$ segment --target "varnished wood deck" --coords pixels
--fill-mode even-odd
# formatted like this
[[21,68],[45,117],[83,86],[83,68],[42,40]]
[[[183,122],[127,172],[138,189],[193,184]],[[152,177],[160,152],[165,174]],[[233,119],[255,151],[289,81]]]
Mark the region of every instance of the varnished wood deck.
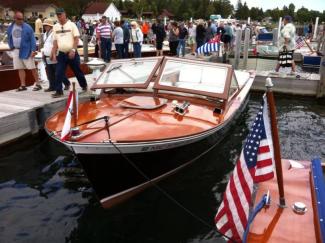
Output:
[[[180,116],[175,114],[171,103],[173,99],[168,99],[167,104],[159,108],[150,110],[146,109],[132,109],[123,107],[121,102],[129,97],[137,98],[141,102],[144,98],[143,94],[133,95],[112,95],[108,97],[104,97],[96,102],[87,102],[80,104],[78,125],[104,116],[110,116],[110,129],[111,139],[118,142],[129,142],[167,139],[181,137],[200,133],[210,129],[218,125],[220,120],[220,115],[213,113],[214,107],[211,103],[210,106],[197,103],[191,103],[185,116]],[[84,136],[76,141],[80,142],[90,143],[103,141],[108,139],[104,120],[86,125],[80,127]],[[47,121],[46,128],[50,131],[59,131],[62,129],[66,113],[63,111],[56,114]]]
[[[287,207],[283,209],[278,207],[279,197],[276,179],[260,183],[256,199],[258,200],[270,189],[271,201],[271,207],[265,210],[263,208],[260,213],[256,216],[250,229],[250,233],[248,237],[248,242],[272,242],[276,243],[283,242],[316,242],[316,236],[315,232],[312,199],[309,176],[311,162],[301,162],[305,167],[304,169],[290,168],[288,160],[282,160],[284,187],[285,196]],[[296,202],[303,202],[307,207],[307,211],[304,215],[296,214],[292,209],[292,205]]]

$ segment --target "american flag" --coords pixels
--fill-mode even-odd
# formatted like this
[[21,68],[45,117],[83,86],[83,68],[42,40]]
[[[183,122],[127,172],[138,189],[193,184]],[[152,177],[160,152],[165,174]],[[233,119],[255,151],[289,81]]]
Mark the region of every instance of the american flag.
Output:
[[304,39],[300,36],[296,38],[296,44],[295,48],[298,49],[299,49],[304,46]]
[[199,54],[213,52],[217,52],[219,50],[220,42],[220,35],[216,35],[216,36],[203,45],[198,48],[197,49],[197,53]]
[[253,184],[267,180],[268,180],[274,177],[273,167],[273,145],[271,135],[266,98],[264,96],[264,104],[260,109],[256,118],[255,119],[250,132],[248,136],[233,173],[230,178],[221,204],[215,217],[216,226],[219,231],[235,241],[241,242],[247,223],[249,215],[249,210],[252,203]]
[[63,127],[61,133],[61,140],[63,141],[67,140],[70,135],[71,125],[72,113],[73,115],[74,109],[73,104],[74,100],[74,96],[75,96],[76,106],[76,114],[78,118],[78,92],[76,91],[70,91],[66,107],[66,115]]

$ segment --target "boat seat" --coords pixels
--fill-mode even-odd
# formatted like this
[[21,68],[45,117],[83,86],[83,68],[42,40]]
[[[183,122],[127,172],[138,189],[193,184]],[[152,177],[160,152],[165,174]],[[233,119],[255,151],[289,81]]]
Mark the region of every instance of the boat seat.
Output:
[[132,97],[125,99],[121,102],[118,105],[124,108],[142,109],[145,110],[151,110],[159,108],[167,104],[167,99],[155,97],[145,96],[132,96]]

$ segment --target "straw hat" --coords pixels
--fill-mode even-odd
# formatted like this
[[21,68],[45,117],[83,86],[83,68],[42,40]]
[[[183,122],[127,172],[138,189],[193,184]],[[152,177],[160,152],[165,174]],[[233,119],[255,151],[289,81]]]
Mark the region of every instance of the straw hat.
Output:
[[53,20],[49,19],[45,19],[43,23],[43,27],[45,25],[53,27],[54,23]]

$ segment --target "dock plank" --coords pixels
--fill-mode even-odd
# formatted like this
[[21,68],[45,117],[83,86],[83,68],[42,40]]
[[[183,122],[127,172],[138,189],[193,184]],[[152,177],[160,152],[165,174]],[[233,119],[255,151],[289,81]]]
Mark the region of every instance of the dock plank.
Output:
[[[65,106],[69,91],[65,91],[65,96],[58,98],[52,98],[50,92],[44,92],[44,90],[36,91],[32,91],[32,87],[28,87],[28,91],[17,92],[14,90],[0,92],[0,145],[4,144],[17,139],[22,136],[29,134],[37,133],[41,129],[42,129],[47,118],[55,112]],[[80,102],[84,99],[88,99],[91,93],[89,91],[79,95]],[[89,88],[93,83],[93,79],[91,75],[86,75],[87,82]],[[81,91],[81,89],[77,83],[77,92]],[[47,88],[47,84],[42,84],[43,88]],[[76,78],[71,78],[70,81],[76,81]]]

